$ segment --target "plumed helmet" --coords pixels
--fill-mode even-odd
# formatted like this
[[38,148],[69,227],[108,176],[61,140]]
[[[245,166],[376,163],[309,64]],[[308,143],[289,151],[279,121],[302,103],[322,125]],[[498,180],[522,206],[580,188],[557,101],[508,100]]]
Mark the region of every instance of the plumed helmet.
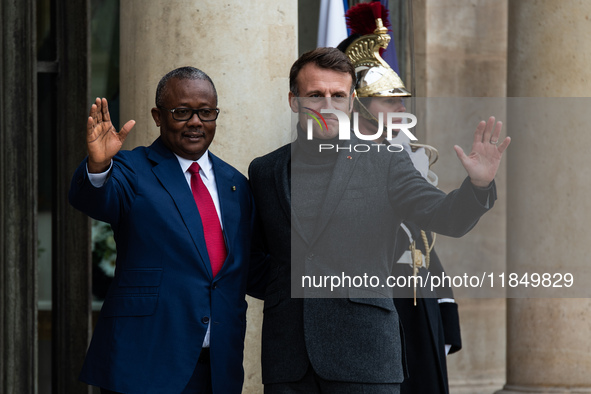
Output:
[[389,24],[387,20],[388,11],[379,1],[369,3],[361,3],[349,9],[346,14],[347,25],[350,29],[353,37],[359,37],[349,44],[345,52],[355,67],[357,79],[356,88],[355,87],[357,97],[408,97],[412,94],[407,90],[403,82],[396,72],[386,63],[380,55],[387,47],[390,41],[388,30]]

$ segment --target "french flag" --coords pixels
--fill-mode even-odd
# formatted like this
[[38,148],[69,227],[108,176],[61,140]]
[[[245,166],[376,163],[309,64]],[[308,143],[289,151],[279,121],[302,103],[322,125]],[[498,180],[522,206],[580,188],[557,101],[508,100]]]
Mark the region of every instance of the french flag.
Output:
[[317,47],[337,47],[339,43],[348,37],[348,34],[346,25],[345,14],[348,8],[347,0],[321,0],[318,30],[318,34]]

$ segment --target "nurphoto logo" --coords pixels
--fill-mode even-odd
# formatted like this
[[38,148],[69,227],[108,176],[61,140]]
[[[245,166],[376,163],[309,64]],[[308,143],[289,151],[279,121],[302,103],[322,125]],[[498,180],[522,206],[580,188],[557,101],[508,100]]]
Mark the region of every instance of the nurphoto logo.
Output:
[[[393,131],[402,132],[412,141],[419,141],[409,129],[417,125],[417,117],[410,113],[392,112],[384,113],[380,112],[377,117],[378,121],[378,127],[375,134],[362,134],[359,130],[359,116],[358,112],[352,112],[353,127],[351,127],[351,120],[345,112],[335,109],[320,109],[320,112],[308,107],[303,107],[310,112],[305,113],[312,118],[307,120],[307,140],[313,140],[313,134],[314,120],[321,130],[328,130],[328,126],[326,121],[322,114],[331,114],[337,117],[338,123],[338,140],[351,140],[351,128],[356,136],[361,140],[366,141],[373,141],[379,138],[382,134],[385,126],[386,132],[386,139],[391,140],[395,135]],[[352,146],[352,149],[357,152],[367,152],[372,148],[367,144],[357,144]],[[320,144],[320,151],[334,149],[341,150],[344,148],[330,144]],[[402,146],[397,144],[387,145],[387,150],[391,152],[399,152],[403,150]],[[379,148],[384,145],[376,144],[371,144]],[[350,151],[351,146],[346,148]]]

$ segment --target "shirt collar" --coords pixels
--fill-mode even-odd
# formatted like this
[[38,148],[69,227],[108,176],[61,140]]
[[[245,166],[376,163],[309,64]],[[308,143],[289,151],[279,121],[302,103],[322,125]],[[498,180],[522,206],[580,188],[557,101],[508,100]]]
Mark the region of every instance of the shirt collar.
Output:
[[[210,179],[213,175],[212,167],[212,163],[209,154],[208,150],[196,161],[200,167],[200,173],[208,179]],[[194,161],[180,157],[175,153],[184,174]]]

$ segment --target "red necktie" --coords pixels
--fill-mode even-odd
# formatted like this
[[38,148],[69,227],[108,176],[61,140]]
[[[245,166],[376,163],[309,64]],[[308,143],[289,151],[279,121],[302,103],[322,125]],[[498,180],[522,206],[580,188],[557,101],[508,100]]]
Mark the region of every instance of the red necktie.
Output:
[[195,161],[188,170],[191,174],[191,188],[202,222],[205,241],[211,264],[212,272],[214,277],[220,270],[226,258],[227,254],[225,243],[218,215],[212,198],[199,173],[200,167]]

